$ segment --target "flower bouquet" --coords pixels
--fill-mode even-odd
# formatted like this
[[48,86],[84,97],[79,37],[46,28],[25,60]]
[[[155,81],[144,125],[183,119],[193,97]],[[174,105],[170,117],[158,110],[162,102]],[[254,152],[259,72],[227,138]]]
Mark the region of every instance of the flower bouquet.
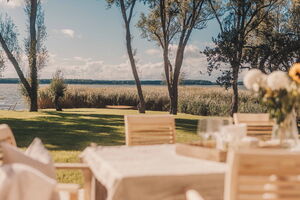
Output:
[[257,69],[252,69],[245,75],[244,80],[244,84],[247,89],[251,90],[256,93],[260,100],[262,104],[266,106],[270,115],[270,117],[274,119],[275,123],[273,128],[273,132],[272,139],[279,139],[281,145],[292,145],[298,143],[298,132],[296,118],[296,113],[299,108],[300,104],[300,63],[296,63],[290,68],[289,73],[278,71],[272,72],[271,74],[267,75],[263,73]]

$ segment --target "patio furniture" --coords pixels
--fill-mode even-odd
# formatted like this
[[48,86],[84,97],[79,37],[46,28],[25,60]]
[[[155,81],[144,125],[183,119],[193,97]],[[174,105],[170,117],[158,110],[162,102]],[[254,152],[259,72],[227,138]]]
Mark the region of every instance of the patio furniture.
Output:
[[169,115],[126,115],[125,118],[126,145],[130,146],[137,145],[143,145],[164,144],[171,144],[175,143],[175,121],[173,116]]
[[[300,199],[300,192],[299,188],[300,182],[300,152],[292,152],[288,150],[283,150],[275,149],[269,150],[255,149],[230,152],[228,159],[228,170],[226,174],[224,200],[293,200]],[[187,193],[187,197],[191,197],[190,192]],[[195,199],[189,198],[186,200],[193,200]],[[194,191],[193,195],[197,197]],[[202,198],[200,194],[198,198]]]
[[188,190],[186,193],[186,200],[204,200],[200,194],[195,190]]
[[16,146],[16,142],[13,134],[11,130],[8,125],[4,124],[1,124],[0,127],[0,142],[6,142],[12,145]]
[[59,193],[56,188],[57,184],[55,180],[45,175],[36,169],[24,164],[16,163],[11,164],[7,164],[0,167],[0,199],[3,200],[59,200]]
[[[82,163],[55,163],[55,166],[56,170],[81,170],[84,176],[84,187],[83,185],[84,193],[84,199],[86,200],[90,200],[91,187],[90,183],[91,183],[92,176],[91,172],[89,168],[86,164]],[[4,124],[0,124],[0,142],[7,142],[12,145],[16,147],[16,142],[13,133],[8,125]],[[70,195],[70,200],[77,200],[78,198],[78,192],[79,188],[80,188],[78,184],[61,184],[61,183],[57,185],[57,189],[60,191],[65,191],[69,193]],[[0,165],[1,165],[3,157],[2,153],[0,153]]]
[[96,187],[93,196],[97,200],[122,200],[126,199],[135,200],[185,200],[185,191],[188,189],[195,189],[201,192],[206,197],[211,200],[221,200],[223,195],[224,185],[224,176],[226,169],[226,164],[210,161],[186,157],[176,154],[174,144],[164,144],[160,145],[130,146],[103,147],[102,146],[86,148],[80,156],[85,163],[87,163],[96,179]]
[[274,123],[270,118],[269,114],[267,113],[234,113],[233,117],[234,121],[235,124],[239,124],[243,123],[247,124],[247,135],[250,136],[256,137],[263,140],[267,140],[271,138],[272,134],[273,125]]

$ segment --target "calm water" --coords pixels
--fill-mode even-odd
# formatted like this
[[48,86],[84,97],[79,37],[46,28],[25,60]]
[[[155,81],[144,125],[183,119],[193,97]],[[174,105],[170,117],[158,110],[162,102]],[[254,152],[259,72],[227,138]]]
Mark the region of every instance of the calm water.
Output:
[[[15,110],[26,110],[27,108],[27,106],[23,98],[20,93],[19,84],[0,84],[0,110],[7,110],[10,108],[14,109]],[[82,86],[94,88],[101,87],[118,87],[120,86],[125,87],[123,86],[130,87],[135,87],[135,85],[84,85]],[[215,86],[192,86],[195,87],[217,87]],[[41,88],[46,86],[48,85],[40,85]],[[165,87],[163,86],[156,86],[159,87]]]
[[[0,110],[7,110],[10,108],[14,109],[15,110],[26,110],[27,108],[27,106],[23,98],[20,93],[19,84],[0,84]],[[103,87],[117,87],[120,85],[97,85],[93,84],[95,85],[84,85],[82,86],[94,88]],[[122,87],[126,86],[127,87],[136,87],[133,85],[122,85]],[[40,85],[41,88],[46,86],[48,85]],[[68,84],[71,85],[73,84]]]
[[0,110],[8,110],[11,106],[11,108],[15,108],[15,110],[22,110],[26,109],[25,103],[22,97],[21,96],[19,89],[19,85],[17,84],[0,84]]

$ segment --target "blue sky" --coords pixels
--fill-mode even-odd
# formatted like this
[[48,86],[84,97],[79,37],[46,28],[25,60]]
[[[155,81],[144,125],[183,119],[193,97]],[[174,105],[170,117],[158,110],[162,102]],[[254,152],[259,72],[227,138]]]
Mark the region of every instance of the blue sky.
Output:
[[[113,80],[118,79],[127,80],[132,79],[131,71],[125,47],[125,43],[124,30],[121,15],[117,8],[108,9],[104,0],[45,0],[42,5],[45,10],[45,23],[47,27],[48,37],[46,44],[49,51],[50,58],[48,64],[40,73],[40,78],[50,78],[57,68],[63,70],[66,78],[77,78],[107,80]],[[218,27],[215,22],[211,22],[205,30],[195,30],[187,48],[183,68],[183,70],[187,79],[201,79],[214,80],[214,77],[209,77],[206,73],[206,58],[198,52],[207,45],[211,45],[211,38],[218,33]],[[138,68],[141,79],[148,80],[154,80],[161,79],[163,73],[161,52],[158,46],[154,43],[141,38],[139,30],[132,26],[132,32],[134,39],[133,47],[137,49]],[[8,5],[5,0],[0,0],[0,13],[6,13],[12,17],[18,28],[20,34],[19,41],[22,42],[25,34],[25,17],[22,5],[23,0],[13,0]],[[17,77],[17,76],[12,66],[8,65],[4,73],[4,77]],[[140,5],[136,8],[135,17],[135,24],[141,11],[145,11],[144,6]],[[201,76],[200,71],[204,72]],[[175,45],[172,49],[176,49]]]

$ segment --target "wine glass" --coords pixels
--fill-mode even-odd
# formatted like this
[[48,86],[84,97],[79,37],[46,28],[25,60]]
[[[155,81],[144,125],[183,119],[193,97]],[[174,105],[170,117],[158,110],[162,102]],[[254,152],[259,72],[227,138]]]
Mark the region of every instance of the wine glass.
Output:
[[207,118],[205,119],[199,119],[198,124],[198,134],[202,140],[215,140],[215,134],[219,132],[221,127],[223,126],[232,124],[232,119],[230,118]]

